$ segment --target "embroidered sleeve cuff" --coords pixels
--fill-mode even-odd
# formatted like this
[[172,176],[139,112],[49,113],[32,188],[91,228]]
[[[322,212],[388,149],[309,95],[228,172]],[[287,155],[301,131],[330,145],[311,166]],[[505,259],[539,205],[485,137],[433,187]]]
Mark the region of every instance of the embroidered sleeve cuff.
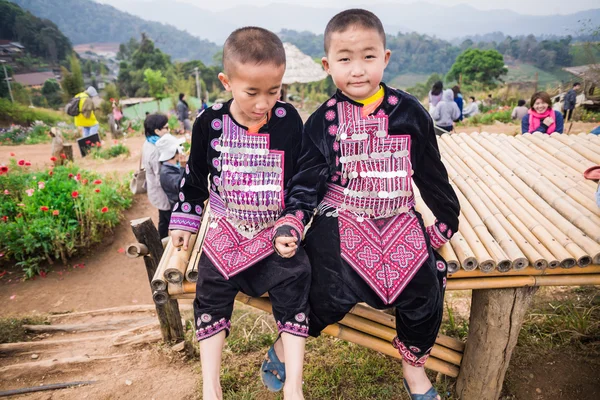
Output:
[[201,221],[201,217],[197,215],[178,212],[173,212],[170,219],[169,230],[183,230],[188,231],[193,233],[197,233],[200,227]]
[[426,231],[430,239],[432,247],[436,249],[441,247],[450,240],[453,234],[452,230],[448,226],[447,224],[437,221],[432,225],[426,227]]
[[286,226],[296,231],[296,236],[293,232],[289,232],[294,236],[301,239],[303,235],[304,231],[304,225],[301,219],[292,214],[287,214],[277,220],[273,228],[273,232],[274,234],[273,239],[281,235],[283,226]]

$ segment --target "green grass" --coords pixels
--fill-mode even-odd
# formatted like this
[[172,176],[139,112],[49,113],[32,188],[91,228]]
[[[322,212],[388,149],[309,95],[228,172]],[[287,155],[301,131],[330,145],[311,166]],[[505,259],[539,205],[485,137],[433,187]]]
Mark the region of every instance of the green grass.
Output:
[[0,124],[11,125],[9,124],[29,125],[37,121],[41,121],[49,125],[53,125],[59,122],[72,122],[73,118],[68,116],[63,112],[49,109],[39,108],[31,108],[20,104],[14,103],[7,99],[0,99]]
[[31,336],[23,327],[23,325],[34,325],[45,324],[48,322],[45,318],[37,316],[30,317],[0,318],[0,344],[5,343],[9,343],[20,342],[29,340]]
[[543,88],[547,85],[557,85],[561,80],[570,79],[571,75],[561,70],[553,72],[553,73],[542,70],[530,64],[518,63],[515,65],[511,65],[507,66],[508,70],[508,74],[504,77],[504,81],[508,83],[511,82],[533,82],[535,79],[535,73],[538,72],[538,88]]
[[419,83],[426,82],[430,75],[430,74],[408,73],[396,76],[388,83],[393,87],[401,89],[405,89],[414,86]]

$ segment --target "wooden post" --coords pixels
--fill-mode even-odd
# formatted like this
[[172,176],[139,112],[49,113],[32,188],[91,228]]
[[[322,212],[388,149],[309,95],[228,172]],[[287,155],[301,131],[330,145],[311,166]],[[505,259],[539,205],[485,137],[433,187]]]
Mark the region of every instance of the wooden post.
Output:
[[72,161],[74,160],[73,155],[73,151],[72,144],[64,144],[63,147],[62,154],[65,154],[67,160]]
[[[159,262],[163,253],[163,247],[157,230],[151,219],[149,217],[133,220],[132,219],[131,224],[134,235],[139,242],[147,247],[149,253],[144,256],[144,260],[150,285],[155,274]],[[160,324],[163,340],[166,342],[178,342],[183,340],[184,334],[179,308],[177,300],[170,299],[166,303],[161,305],[155,304],[157,314]]]
[[487,289],[473,290],[472,299],[469,333],[456,386],[458,398],[465,400],[497,400],[500,396],[505,374],[525,316],[537,288],[524,287],[526,288],[496,289]]

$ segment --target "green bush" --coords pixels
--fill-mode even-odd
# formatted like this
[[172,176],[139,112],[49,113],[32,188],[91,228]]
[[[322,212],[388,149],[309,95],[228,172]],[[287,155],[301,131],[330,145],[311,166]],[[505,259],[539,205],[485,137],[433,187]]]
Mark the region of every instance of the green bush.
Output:
[[465,118],[461,123],[457,124],[457,126],[467,126],[484,125],[488,125],[492,124],[497,121],[504,123],[508,123],[512,122],[511,115],[512,111],[510,107],[507,106],[499,108],[490,110],[484,113],[478,114],[469,118]]
[[0,165],[0,255],[0,263],[14,262],[23,269],[26,278],[30,278],[43,271],[42,263],[60,260],[64,263],[77,252],[100,242],[106,234],[110,233],[119,221],[123,210],[131,206],[132,196],[126,183],[111,177],[103,178],[98,174],[80,169],[73,165],[61,166],[45,170],[35,171],[28,167],[27,161],[11,159],[9,165]]
[[92,149],[91,154],[92,158],[99,159],[108,159],[116,157],[124,154],[127,158],[130,154],[130,151],[128,147],[123,144],[118,143],[108,148],[100,146],[96,147]]
[[41,121],[49,125],[53,125],[60,121],[71,122],[74,120],[62,112],[52,110],[35,108],[30,108],[19,104],[13,103],[9,100],[0,98],[0,122],[14,124],[28,125],[33,123],[36,121]]
[[40,121],[36,121],[32,127],[25,127],[18,125],[13,125],[6,129],[0,129],[0,145],[9,145],[32,144],[45,143],[50,141],[51,139],[48,133],[50,129],[50,127]]

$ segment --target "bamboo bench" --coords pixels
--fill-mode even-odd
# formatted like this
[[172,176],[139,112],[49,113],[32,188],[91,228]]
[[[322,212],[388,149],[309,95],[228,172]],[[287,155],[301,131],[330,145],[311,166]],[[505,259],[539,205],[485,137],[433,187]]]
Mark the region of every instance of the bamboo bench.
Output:
[[[425,367],[458,378],[457,391],[462,399],[497,399],[525,314],[538,286],[561,286],[600,285],[600,211],[593,201],[593,184],[583,179],[582,172],[591,165],[600,164],[600,139],[593,135],[526,135],[514,137],[483,134],[442,135],[438,140],[444,161],[461,204],[460,230],[440,251],[448,263],[449,272],[447,290],[473,290],[468,340],[466,344],[440,334]],[[174,249],[170,241],[163,249],[155,227],[149,218],[132,221],[133,231],[139,243],[128,246],[127,254],[132,257],[144,257],[164,340],[182,340],[183,334],[177,300],[194,298],[198,264],[203,240],[208,225],[205,219],[197,236],[193,235],[188,251]],[[395,334],[395,316],[359,304],[340,322],[327,328],[324,333],[373,349],[395,358],[401,357],[390,343]],[[271,313],[270,303],[267,297],[253,298],[240,294],[236,300]],[[427,224],[432,222],[434,217],[415,190],[417,206]]]

